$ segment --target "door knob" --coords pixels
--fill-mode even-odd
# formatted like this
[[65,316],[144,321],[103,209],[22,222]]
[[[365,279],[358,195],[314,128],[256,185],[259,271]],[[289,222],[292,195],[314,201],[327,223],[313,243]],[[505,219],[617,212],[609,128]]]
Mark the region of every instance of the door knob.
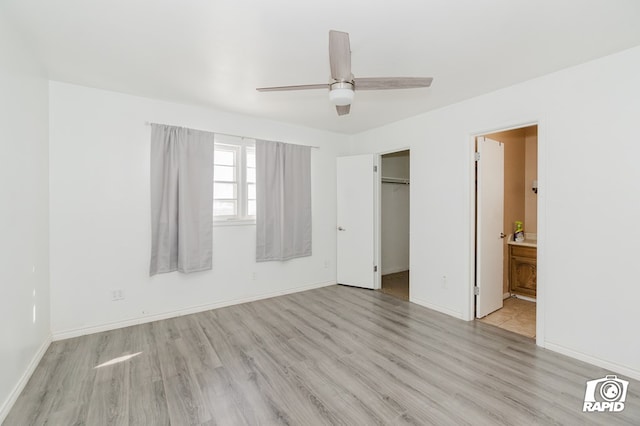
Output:
[[337,230],[338,229],[340,231],[346,231],[346,229],[341,226],[338,226]]

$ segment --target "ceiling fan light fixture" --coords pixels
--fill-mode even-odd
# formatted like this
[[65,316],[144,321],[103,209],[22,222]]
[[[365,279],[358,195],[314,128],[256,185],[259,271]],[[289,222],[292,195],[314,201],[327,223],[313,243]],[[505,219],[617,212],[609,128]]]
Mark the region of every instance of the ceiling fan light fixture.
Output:
[[354,96],[354,87],[352,83],[346,82],[339,82],[331,84],[330,88],[329,97],[332,104],[338,106],[344,106],[349,105],[353,102]]

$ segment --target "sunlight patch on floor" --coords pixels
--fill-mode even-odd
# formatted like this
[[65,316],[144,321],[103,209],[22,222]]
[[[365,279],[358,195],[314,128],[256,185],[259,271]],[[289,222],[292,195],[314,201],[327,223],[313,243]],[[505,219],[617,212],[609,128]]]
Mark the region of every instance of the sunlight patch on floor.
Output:
[[118,357],[99,365],[93,368],[95,369],[104,367],[116,364],[122,362],[126,361],[136,356],[141,354],[143,352],[139,352],[137,353],[131,354]]

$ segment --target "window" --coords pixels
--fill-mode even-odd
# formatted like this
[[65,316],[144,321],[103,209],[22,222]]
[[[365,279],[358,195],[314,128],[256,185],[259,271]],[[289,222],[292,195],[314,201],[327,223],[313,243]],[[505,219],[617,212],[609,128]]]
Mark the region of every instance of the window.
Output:
[[213,211],[215,221],[255,221],[256,209],[256,182],[255,140],[223,135],[215,135],[214,170]]

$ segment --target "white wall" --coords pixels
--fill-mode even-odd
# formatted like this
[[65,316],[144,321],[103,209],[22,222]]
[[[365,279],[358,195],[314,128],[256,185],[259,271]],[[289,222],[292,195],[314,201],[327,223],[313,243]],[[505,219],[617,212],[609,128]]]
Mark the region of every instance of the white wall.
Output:
[[[640,145],[638,141],[638,113],[640,109],[640,46],[627,51],[357,135],[352,142],[352,153],[385,152],[411,144],[411,297],[414,301],[464,319],[470,319],[472,266],[472,168],[470,136],[539,121],[539,172],[538,219],[539,301],[538,322],[543,327],[539,342],[547,347],[640,379],[640,341],[637,337],[640,320],[637,313],[640,291],[636,265],[640,255],[640,227],[636,225],[640,214]],[[443,274],[448,277],[447,284],[441,281]]]
[[0,14],[0,141],[0,250],[0,424],[50,342],[48,233],[48,90],[46,77],[20,36]]
[[[207,109],[154,100],[55,82],[50,87],[51,246],[52,328],[55,339],[229,304],[335,282],[336,179],[335,166],[338,147],[347,147],[349,138],[340,135]],[[282,262],[255,263],[255,225],[215,226],[213,270],[188,275],[177,273],[163,274],[150,278],[148,274],[150,242],[149,159],[150,127],[145,125],[146,121],[178,125],[206,130],[322,147],[312,152],[313,256]],[[112,289],[124,289],[125,301],[111,302]]]
[[[409,270],[409,250],[409,218],[410,196],[409,186],[405,184],[389,183],[383,182],[381,186],[381,267],[382,275]],[[410,170],[409,166],[410,156],[406,151],[404,155],[395,154],[382,156],[381,167],[382,177],[409,179]]]

